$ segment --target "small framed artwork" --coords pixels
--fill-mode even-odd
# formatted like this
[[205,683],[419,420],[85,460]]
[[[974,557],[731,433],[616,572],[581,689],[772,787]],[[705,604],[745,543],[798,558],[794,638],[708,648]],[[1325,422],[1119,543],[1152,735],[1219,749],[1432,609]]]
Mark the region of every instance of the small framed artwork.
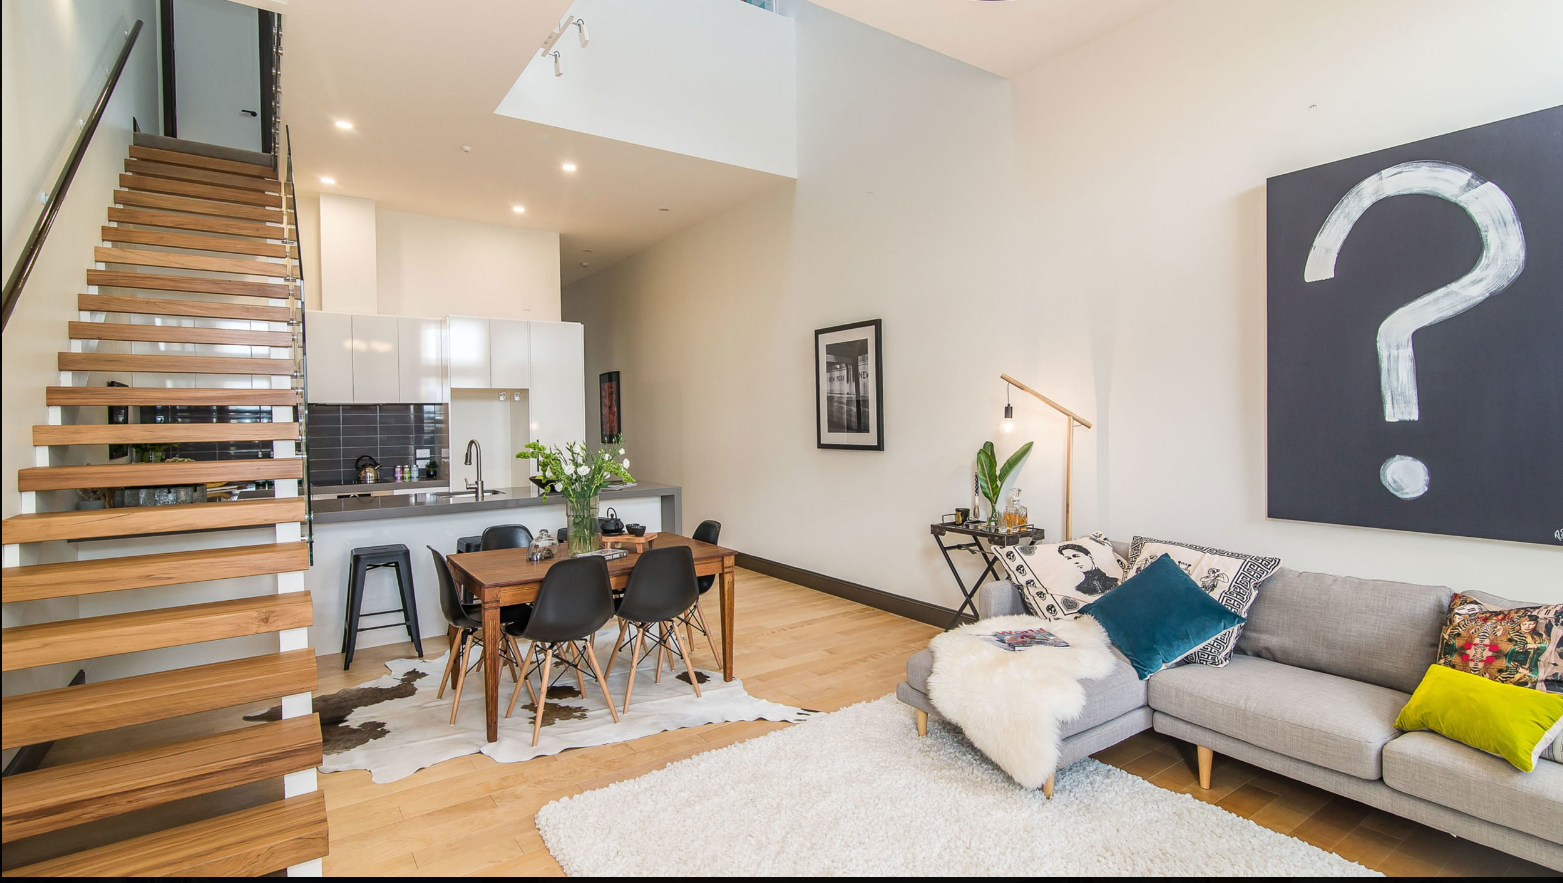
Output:
[[607,444],[622,436],[620,372],[616,371],[601,373],[599,379],[601,442]]
[[883,397],[881,319],[816,330],[815,337],[817,448],[884,451]]

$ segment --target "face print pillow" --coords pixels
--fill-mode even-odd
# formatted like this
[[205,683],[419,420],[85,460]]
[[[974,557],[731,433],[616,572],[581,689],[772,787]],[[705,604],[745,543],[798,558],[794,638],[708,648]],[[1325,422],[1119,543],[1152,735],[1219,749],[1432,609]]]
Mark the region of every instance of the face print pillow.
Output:
[[1124,577],[1125,563],[1114,552],[1107,538],[1099,534],[1055,544],[1004,547],[998,550],[1010,580],[1018,587],[1027,610],[1033,615],[1052,620],[1073,618],[1081,608],[1116,586]]

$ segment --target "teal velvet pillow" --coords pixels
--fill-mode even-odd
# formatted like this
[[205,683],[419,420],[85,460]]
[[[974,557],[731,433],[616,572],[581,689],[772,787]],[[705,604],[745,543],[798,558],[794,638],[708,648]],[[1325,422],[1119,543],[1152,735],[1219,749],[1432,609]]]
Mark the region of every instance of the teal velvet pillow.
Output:
[[1247,621],[1244,617],[1231,611],[1207,594],[1182,570],[1171,556],[1163,555],[1136,575],[1126,580],[1080,611],[1081,615],[1090,615],[1103,627],[1112,642],[1130,662],[1142,680],[1181,658],[1217,635]]

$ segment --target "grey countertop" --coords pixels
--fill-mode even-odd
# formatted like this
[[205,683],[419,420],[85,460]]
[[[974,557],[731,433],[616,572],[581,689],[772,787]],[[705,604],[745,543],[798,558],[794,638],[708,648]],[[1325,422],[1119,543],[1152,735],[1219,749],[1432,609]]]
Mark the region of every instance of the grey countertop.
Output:
[[[312,506],[314,523],[319,524],[405,517],[413,517],[562,504],[563,497],[552,493],[545,502],[535,486],[498,488],[504,492],[479,501],[470,496],[446,496],[429,498],[427,494],[412,494],[369,497],[348,497],[329,500],[316,500]],[[605,489],[599,496],[604,503],[618,499],[674,496],[681,498],[681,487],[643,481],[624,489]]]
[[377,492],[392,492],[400,490],[427,490],[446,489],[449,484],[449,479],[435,479],[431,480],[404,481],[398,482],[390,480],[373,483],[357,483],[337,485],[325,484],[310,484],[309,491],[310,495],[333,494],[353,494]]

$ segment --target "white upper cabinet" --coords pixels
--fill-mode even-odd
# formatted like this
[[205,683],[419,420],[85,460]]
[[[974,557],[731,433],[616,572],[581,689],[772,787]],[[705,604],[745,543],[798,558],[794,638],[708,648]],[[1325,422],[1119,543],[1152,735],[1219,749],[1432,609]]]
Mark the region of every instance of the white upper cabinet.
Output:
[[532,439],[547,445],[586,441],[584,349],[583,326],[578,323],[534,321],[530,323],[532,383],[528,396],[529,417]]
[[446,319],[450,384],[452,389],[492,389],[489,343],[489,319],[451,316]]
[[326,403],[350,403],[354,401],[353,372],[353,343],[352,318],[351,314],[311,311],[306,315],[307,391],[307,401]]
[[353,401],[360,403],[390,403],[400,401],[398,345],[398,321],[396,317],[373,315],[352,315],[353,346]]
[[435,319],[397,318],[398,337],[399,395],[398,401],[404,403],[435,403],[445,401],[444,342],[445,331],[443,321]]
[[523,320],[489,319],[489,340],[491,360],[490,382],[492,387],[498,389],[528,389],[532,380],[532,347],[530,327],[533,323]]

